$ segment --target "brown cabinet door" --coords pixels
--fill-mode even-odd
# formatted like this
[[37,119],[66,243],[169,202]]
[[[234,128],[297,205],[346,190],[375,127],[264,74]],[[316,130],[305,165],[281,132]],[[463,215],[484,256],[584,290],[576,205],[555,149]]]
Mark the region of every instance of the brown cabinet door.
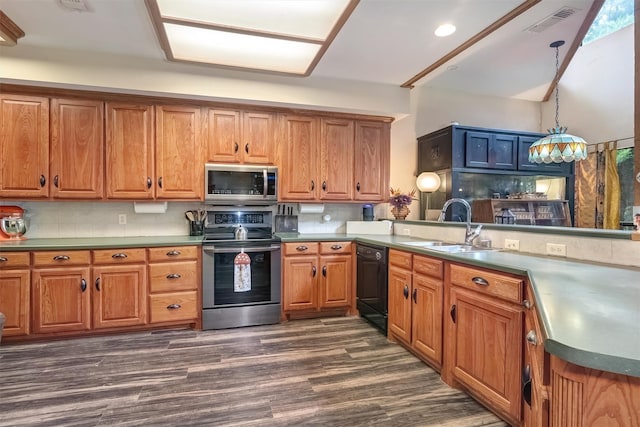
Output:
[[161,199],[182,199],[201,200],[203,195],[203,177],[204,169],[201,152],[201,144],[203,140],[201,132],[201,111],[198,107],[176,106],[156,106],[156,198]]
[[352,255],[329,255],[320,258],[321,272],[321,282],[320,308],[339,307],[350,306],[350,286],[352,278]]
[[353,120],[322,119],[320,123],[321,130],[320,135],[321,146],[320,159],[320,198],[324,200],[351,200],[353,196],[353,162],[354,140],[354,124]]
[[413,301],[412,318],[412,345],[414,349],[438,367],[442,366],[442,326],[443,282],[439,280],[422,275],[413,273],[413,289],[411,297]]
[[283,119],[283,140],[286,145],[285,166],[280,174],[280,200],[317,200],[320,188],[318,181],[317,164],[318,151],[317,140],[317,120],[313,117],[285,115]]
[[48,98],[0,94],[0,197],[37,197],[42,198],[49,196],[49,102]]
[[454,286],[450,291],[451,315],[454,318],[452,344],[455,348],[452,372],[454,377],[491,406],[495,408],[512,423],[519,424],[521,416],[521,393],[520,384],[521,380],[523,313],[522,308]]
[[93,268],[92,294],[93,312],[93,328],[109,328],[147,324],[147,298],[146,264],[123,265],[99,266]]
[[283,258],[284,305],[284,311],[295,310],[318,309],[318,291],[317,287],[318,279],[318,256],[295,256]]
[[206,161],[210,162],[233,163],[240,163],[244,147],[242,143],[241,126],[241,115],[240,111],[209,109],[207,119]]
[[245,112],[243,115],[243,146],[239,148],[242,152],[243,162],[257,164],[273,164],[275,160],[274,158],[275,144],[275,122],[274,115],[269,113]]
[[63,268],[34,269],[32,279],[32,291],[33,333],[52,333],[66,331],[85,331],[90,329],[91,325],[90,296],[90,267],[67,267]]
[[411,307],[412,275],[410,271],[391,266],[389,269],[388,292],[388,326],[389,332],[394,334],[395,337],[401,339],[407,343],[411,343]]
[[388,197],[389,180],[390,140],[389,124],[380,122],[357,121],[355,133],[354,192],[354,200],[371,201],[386,201]]
[[125,199],[153,199],[155,192],[155,186],[153,150],[154,142],[153,105],[121,103],[106,103],[106,198]]
[[22,270],[0,270],[0,310],[6,317],[2,334],[6,336],[25,335],[29,333],[30,301],[30,272],[27,268]]
[[100,101],[53,99],[51,111],[51,193],[52,197],[77,199],[81,198],[98,199],[103,198],[103,124],[104,104]]

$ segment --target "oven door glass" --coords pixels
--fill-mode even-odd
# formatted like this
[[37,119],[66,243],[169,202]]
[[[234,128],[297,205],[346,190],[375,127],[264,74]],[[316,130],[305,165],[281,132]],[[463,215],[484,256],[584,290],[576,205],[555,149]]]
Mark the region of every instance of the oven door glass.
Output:
[[276,172],[265,169],[257,171],[229,170],[206,170],[207,176],[207,194],[211,196],[238,196],[267,197],[276,195]]
[[242,276],[245,282],[240,290],[237,285],[238,276],[247,268],[247,264],[236,264],[236,257],[242,252],[237,248],[226,248],[218,245],[213,252],[214,263],[213,274],[213,307],[257,303],[279,302],[279,279],[277,283],[278,291],[274,291],[275,286],[274,273],[279,273],[279,266],[273,263],[279,263],[279,257],[273,255],[281,250],[277,246],[252,248],[248,247],[244,248],[244,252],[249,258],[250,273]]

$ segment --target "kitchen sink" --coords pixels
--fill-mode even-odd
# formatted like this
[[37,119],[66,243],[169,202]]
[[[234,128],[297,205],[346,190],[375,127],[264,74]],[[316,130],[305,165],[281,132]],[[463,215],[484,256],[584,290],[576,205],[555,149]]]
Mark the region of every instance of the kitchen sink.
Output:
[[449,243],[447,243],[440,241],[414,241],[410,242],[404,242],[402,243],[410,246],[423,247],[440,246],[445,245],[449,245]]
[[489,248],[477,247],[472,245],[453,243],[444,242],[440,241],[416,241],[412,242],[404,242],[404,244],[411,246],[424,248],[429,249],[436,251],[450,253],[461,253],[472,252],[491,251],[495,251],[499,249],[495,248]]

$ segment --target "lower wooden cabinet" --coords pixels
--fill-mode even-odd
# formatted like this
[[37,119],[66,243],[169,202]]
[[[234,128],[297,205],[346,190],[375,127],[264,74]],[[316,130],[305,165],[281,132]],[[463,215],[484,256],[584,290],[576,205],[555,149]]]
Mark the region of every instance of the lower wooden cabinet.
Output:
[[30,329],[30,287],[29,252],[0,252],[0,313],[4,313],[5,321],[2,333],[3,336],[16,336],[28,334]]
[[410,346],[411,350],[439,371],[442,365],[442,315],[443,293],[443,261],[425,256],[412,254],[391,249],[389,253],[389,283],[388,308],[389,314],[388,325],[388,333],[393,340],[395,338]]
[[352,244],[348,242],[305,242],[303,243],[284,243],[283,248],[283,299],[285,312],[300,311],[317,311],[325,309],[350,309],[353,305],[353,265]]
[[514,425],[520,424],[522,411],[521,382],[523,335],[523,309],[522,305],[523,279],[476,268],[450,264],[450,281],[447,310],[449,315],[445,316],[447,344],[443,372],[443,380],[450,384],[460,384],[472,395]]

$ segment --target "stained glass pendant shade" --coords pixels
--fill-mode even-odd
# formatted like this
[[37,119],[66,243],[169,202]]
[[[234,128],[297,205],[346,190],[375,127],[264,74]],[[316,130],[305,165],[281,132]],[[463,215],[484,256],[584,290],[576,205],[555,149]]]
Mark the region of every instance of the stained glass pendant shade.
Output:
[[[548,129],[549,134],[532,144],[529,148],[529,161],[533,163],[557,163],[577,161],[582,160],[587,158],[587,144],[583,138],[566,133],[567,128],[559,125],[559,108],[558,85],[556,81],[555,93],[556,109],[555,120],[557,125],[553,128]],[[555,41],[549,46],[556,49],[556,80],[558,75],[559,61],[559,52],[558,48],[564,44],[564,41]]]

